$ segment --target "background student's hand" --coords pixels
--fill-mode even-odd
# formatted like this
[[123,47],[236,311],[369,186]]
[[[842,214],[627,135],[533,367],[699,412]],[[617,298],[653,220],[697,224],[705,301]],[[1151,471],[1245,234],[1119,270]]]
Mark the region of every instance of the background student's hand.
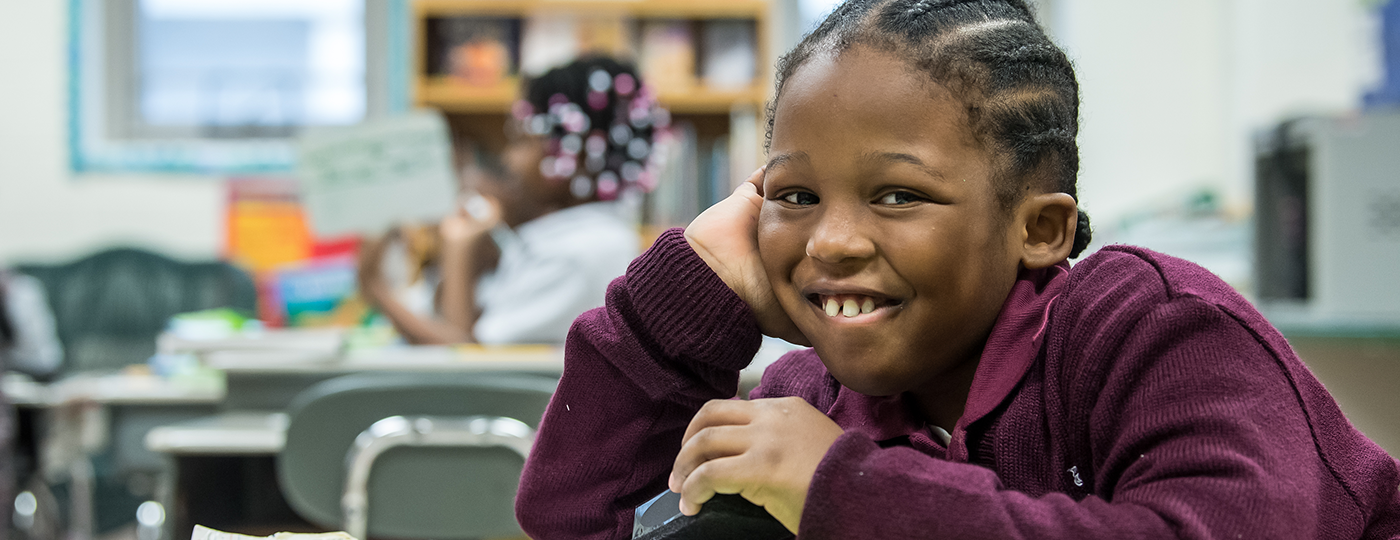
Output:
[[700,214],[685,230],[685,237],[690,245],[718,276],[748,304],[755,314],[761,331],[765,334],[803,345],[810,344],[779,304],[764,270],[757,246],[757,228],[760,210],[763,204],[762,184],[764,169],[760,168],[735,190],[731,195]]
[[361,297],[372,305],[377,307],[382,304],[383,299],[390,294],[388,285],[384,280],[382,269],[383,260],[388,246],[397,235],[397,231],[392,231],[388,234],[375,238],[368,238],[361,240],[358,250],[357,273],[357,283]]
[[763,507],[793,533],[797,532],[808,489],[818,465],[830,447],[843,432],[831,419],[799,397],[747,401],[735,400],[714,400],[703,406],[690,423],[668,482],[670,489],[681,494],[680,508],[684,514],[693,515],[716,493],[739,494],[751,502]]
[[458,205],[457,211],[444,218],[439,225],[439,233],[446,247],[458,248],[469,247],[484,240],[492,228],[500,223],[502,213],[499,201],[481,195],[473,195]]

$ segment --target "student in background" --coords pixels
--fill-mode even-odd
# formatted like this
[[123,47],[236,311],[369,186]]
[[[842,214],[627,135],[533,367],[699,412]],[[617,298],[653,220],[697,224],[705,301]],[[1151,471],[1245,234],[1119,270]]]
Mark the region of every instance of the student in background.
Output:
[[0,365],[6,370],[18,371],[36,378],[44,378],[54,373],[60,366],[63,356],[63,348],[57,337],[54,318],[42,283],[31,276],[0,270]]
[[[716,493],[737,494],[762,507],[802,540],[872,538],[1136,539],[1157,538],[1400,538],[1400,464],[1354,428],[1280,335],[1243,297],[1210,272],[1186,261],[1132,246],[1108,246],[1070,267],[1090,239],[1087,217],[1077,210],[1079,95],[1072,64],[1042,31],[1024,0],[848,0],[779,62],[767,166],[683,230],[667,231],[610,286],[607,305],[580,316],[569,336],[563,376],[545,414],[520,483],[516,515],[531,538],[624,539],[631,535],[635,507],[667,489],[680,493],[680,510],[693,516]],[[812,345],[770,365],[749,400],[734,400],[739,372],[759,348],[761,332]]]
[[437,318],[417,315],[396,298],[380,271],[387,241],[369,244],[362,257],[359,285],[365,298],[384,313],[405,338],[411,343],[562,343],[573,320],[584,311],[602,305],[607,283],[622,274],[641,246],[635,225],[623,218],[617,200],[626,190],[649,190],[654,184],[653,135],[670,121],[632,68],[608,58],[590,57],[553,69],[525,84],[524,99],[516,103],[507,125],[509,143],[499,157],[459,143],[463,188],[460,209],[437,226],[439,284],[436,297]]
[[[56,333],[54,317],[41,282],[31,276],[0,270],[0,372],[15,371],[37,378],[48,378],[61,366],[63,350]],[[19,475],[27,475],[36,457],[27,447],[16,449],[16,417],[7,397],[0,392],[0,501],[8,503],[13,501],[14,487]],[[6,526],[10,519],[0,519],[0,526]]]

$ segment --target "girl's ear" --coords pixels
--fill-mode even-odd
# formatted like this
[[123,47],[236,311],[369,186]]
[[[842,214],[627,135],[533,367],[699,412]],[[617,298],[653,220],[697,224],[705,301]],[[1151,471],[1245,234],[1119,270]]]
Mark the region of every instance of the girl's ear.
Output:
[[1022,231],[1021,262],[1026,269],[1040,269],[1056,264],[1068,258],[1073,246],[1078,216],[1077,202],[1067,193],[1042,193],[1027,197],[1017,208],[1018,228]]

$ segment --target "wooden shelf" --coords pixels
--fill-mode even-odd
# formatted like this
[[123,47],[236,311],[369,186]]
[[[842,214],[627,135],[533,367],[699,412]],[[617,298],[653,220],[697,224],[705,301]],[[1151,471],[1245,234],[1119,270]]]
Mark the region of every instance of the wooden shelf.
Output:
[[[671,186],[647,198],[648,242],[669,225],[687,223],[717,195],[729,192],[733,175],[749,173],[763,155],[762,140],[765,128],[762,110],[771,90],[773,56],[769,52],[773,0],[413,0],[415,34],[412,88],[416,105],[442,110],[454,121],[458,135],[496,142],[486,147],[503,146],[501,120],[508,116],[521,91],[521,78],[511,74],[483,85],[449,73],[470,73],[488,81],[502,70],[498,62],[469,64],[475,57],[452,57],[452,51],[478,34],[501,45],[512,54],[506,73],[517,73],[528,54],[520,49],[554,37],[527,32],[565,32],[564,27],[574,27],[578,54],[605,53],[635,62],[642,79],[657,89],[660,105],[679,117],[673,135],[683,142],[674,147],[680,165],[663,170],[661,184]],[[752,81],[745,87],[721,89],[705,84],[706,61],[723,61],[728,43],[720,41],[707,48],[705,40],[750,39],[746,36],[721,37],[737,28],[732,22],[751,23],[754,61]],[[682,39],[691,39],[687,53]],[[452,66],[453,59],[468,63]],[[498,54],[498,48],[480,54]]]
[[755,22],[758,62],[753,84],[747,89],[713,89],[698,82],[687,88],[659,88],[659,102],[674,114],[727,114],[736,107],[751,106],[761,108],[767,99],[771,77],[767,64],[767,24],[770,7],[770,0],[416,0],[413,5],[420,35],[415,52],[415,103],[420,106],[437,108],[450,113],[507,113],[519,92],[519,78],[509,77],[492,86],[475,86],[449,76],[427,74],[424,64],[425,56],[422,34],[428,19],[467,16],[526,18],[543,14],[576,14],[588,17],[635,19],[675,19],[698,20],[721,19],[749,19]]
[[[454,113],[507,113],[518,95],[519,81],[515,78],[509,78],[493,86],[474,86],[450,77],[439,76],[420,79],[416,94],[419,105],[432,107]],[[688,90],[673,89],[660,91],[658,98],[662,106],[673,113],[684,114],[706,113],[727,114],[733,107],[747,105],[761,108],[765,104],[766,88],[754,87],[748,89],[726,90],[713,89],[698,85]]]
[[643,17],[708,18],[763,18],[767,16],[769,6],[767,0],[491,0],[419,0],[413,5],[420,16],[438,16],[468,14],[491,15],[522,15],[566,12],[600,14],[619,14]]

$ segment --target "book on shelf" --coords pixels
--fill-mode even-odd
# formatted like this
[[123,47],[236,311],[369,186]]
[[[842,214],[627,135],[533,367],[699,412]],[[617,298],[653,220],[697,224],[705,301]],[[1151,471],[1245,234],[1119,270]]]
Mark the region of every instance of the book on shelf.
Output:
[[528,76],[537,76],[554,67],[564,64],[579,55],[578,28],[575,17],[569,14],[553,13],[544,13],[529,18],[524,21],[520,46],[520,74]]
[[431,74],[449,76],[468,85],[488,87],[497,85],[516,72],[519,60],[521,21],[517,18],[495,17],[464,17],[429,18],[427,28],[428,49],[427,68]]
[[663,91],[682,91],[690,89],[695,86],[696,56],[692,23],[688,20],[665,20],[646,20],[641,23],[639,35],[639,68],[644,79],[657,89]]
[[746,171],[736,179],[733,172],[735,168],[731,154],[735,143],[732,136],[699,137],[693,125],[685,120],[673,125],[671,136],[675,139],[662,147],[667,153],[657,186],[648,196],[644,217],[645,222],[661,227],[684,226],[707,208],[729,196],[738,182],[745,180],[753,170]]
[[636,41],[634,27],[628,19],[606,16],[581,16],[576,14],[546,12],[526,18],[522,23],[522,30],[519,45],[519,72],[526,76],[536,76],[554,67],[562,65],[579,56],[597,54],[623,59],[630,59],[636,56]]
[[658,176],[657,186],[647,196],[642,221],[662,227],[684,226],[697,214],[698,201],[695,196],[697,192],[699,163],[695,128],[690,122],[681,121],[672,125],[669,135],[671,139],[668,144],[657,146],[666,153],[663,159],[664,166]]
[[754,22],[750,20],[734,19],[707,20],[703,25],[701,44],[702,56],[700,65],[702,78],[706,86],[717,89],[734,90],[748,88],[753,82],[756,71],[756,35]]

